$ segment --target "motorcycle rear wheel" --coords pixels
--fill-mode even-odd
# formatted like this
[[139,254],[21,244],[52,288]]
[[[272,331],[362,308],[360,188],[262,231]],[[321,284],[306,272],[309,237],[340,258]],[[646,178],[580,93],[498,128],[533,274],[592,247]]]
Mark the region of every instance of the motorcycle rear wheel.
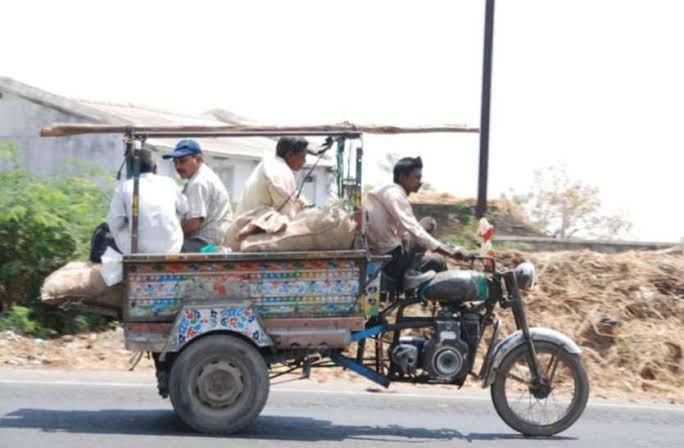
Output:
[[562,346],[544,341],[534,341],[540,368],[546,378],[550,379],[549,386],[546,390],[533,387],[528,360],[528,347],[523,343],[505,356],[496,372],[495,380],[490,389],[493,403],[498,414],[510,427],[523,434],[533,436],[550,436],[566,430],[580,417],[588,402],[589,386],[587,374],[578,355],[566,351]]

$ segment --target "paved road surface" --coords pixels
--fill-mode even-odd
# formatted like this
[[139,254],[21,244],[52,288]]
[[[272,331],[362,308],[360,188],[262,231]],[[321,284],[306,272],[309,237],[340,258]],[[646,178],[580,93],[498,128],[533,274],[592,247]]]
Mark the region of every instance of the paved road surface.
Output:
[[177,420],[169,402],[157,396],[152,372],[65,372],[0,369],[0,448],[125,447],[129,448],[162,447],[263,447],[300,448],[308,446],[371,447],[397,446],[446,447],[634,447],[639,446],[684,447],[684,407],[661,405],[643,406],[594,400],[578,423],[560,436],[543,439],[524,438],[506,426],[497,416],[487,394],[432,387],[391,387],[395,392],[374,393],[365,391],[369,383],[318,384],[312,381],[290,382],[273,386],[266,409],[254,424],[239,435],[222,437],[206,436],[191,432]]

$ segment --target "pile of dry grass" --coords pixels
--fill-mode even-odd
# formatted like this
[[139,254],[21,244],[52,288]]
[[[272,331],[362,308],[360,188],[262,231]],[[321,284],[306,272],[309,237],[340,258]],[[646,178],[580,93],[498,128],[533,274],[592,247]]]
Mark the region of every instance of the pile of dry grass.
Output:
[[[527,253],[511,252],[500,254],[502,264],[512,266],[523,260],[532,261],[537,268],[537,284],[525,297],[530,325],[554,328],[572,337],[583,347],[583,358],[594,388],[598,391],[604,390],[612,395],[619,392],[635,395],[645,395],[684,403],[684,365],[682,360],[684,344],[684,255],[661,252],[631,252],[619,254],[604,254],[588,251],[572,252]],[[515,325],[508,316],[505,321],[506,329],[512,331]]]

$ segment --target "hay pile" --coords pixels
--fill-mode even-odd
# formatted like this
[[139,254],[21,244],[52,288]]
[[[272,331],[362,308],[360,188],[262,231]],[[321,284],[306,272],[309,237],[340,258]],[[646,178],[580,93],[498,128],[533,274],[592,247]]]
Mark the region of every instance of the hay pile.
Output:
[[[568,334],[581,345],[586,366],[595,392],[614,396],[618,393],[634,396],[647,396],[684,403],[684,364],[682,360],[684,345],[684,255],[662,252],[630,252],[619,254],[603,254],[589,251],[571,252],[525,253],[511,251],[499,255],[500,263],[510,267],[524,260],[532,261],[537,268],[537,284],[525,297],[530,325],[550,327]],[[510,313],[501,311],[498,315],[505,316],[505,329],[513,332],[514,326]]]

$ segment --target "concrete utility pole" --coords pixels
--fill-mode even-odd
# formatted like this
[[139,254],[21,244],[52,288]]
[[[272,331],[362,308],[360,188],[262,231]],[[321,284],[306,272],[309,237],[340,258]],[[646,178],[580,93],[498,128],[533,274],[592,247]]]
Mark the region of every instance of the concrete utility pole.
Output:
[[486,0],[484,39],[483,70],[482,79],[481,114],[480,127],[480,153],[479,162],[478,195],[476,213],[478,219],[484,216],[486,211],[487,203],[488,166],[489,150],[489,133],[490,111],[491,87],[492,60],[493,46],[494,18],[495,0]]

